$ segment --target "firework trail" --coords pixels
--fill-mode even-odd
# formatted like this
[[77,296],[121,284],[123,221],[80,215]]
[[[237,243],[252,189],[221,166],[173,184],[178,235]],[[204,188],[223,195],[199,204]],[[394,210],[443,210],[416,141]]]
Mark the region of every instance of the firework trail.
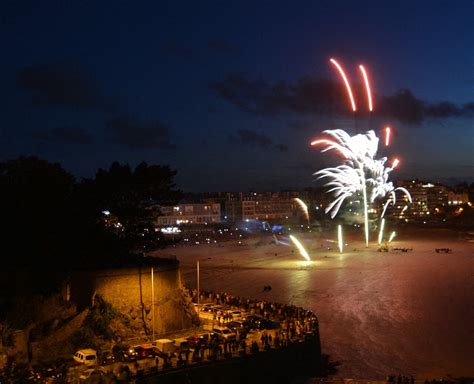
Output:
[[391,128],[387,126],[385,129],[385,146],[389,146],[390,142]]
[[351,89],[350,84],[342,68],[335,59],[331,58],[330,61],[333,65],[335,65],[339,72],[345,84],[352,108],[352,109],[355,113],[356,110],[356,106],[354,98]]
[[294,198],[295,202],[299,205],[304,213],[305,217],[309,224],[309,214],[307,205],[299,198]]
[[301,243],[295,236],[291,235],[289,235],[290,238],[297,248],[302,256],[308,261],[311,261],[309,255],[302,244]]
[[341,225],[338,225],[338,244],[340,253],[342,253],[343,249],[343,242],[342,233],[342,229]]
[[378,244],[380,245],[383,239],[383,234],[385,222],[385,220],[386,219],[382,218],[381,223],[381,225],[378,238]]
[[[390,166],[385,165],[387,158],[383,157],[379,159],[375,158],[378,148],[379,140],[374,131],[370,130],[364,134],[358,134],[351,136],[341,129],[322,131],[334,140],[321,139],[311,142],[311,146],[320,145],[327,145],[320,152],[335,150],[343,155],[343,163],[337,167],[326,168],[314,173],[320,179],[329,179],[325,186],[331,188],[327,191],[333,193],[334,198],[326,208],[325,212],[330,214],[331,218],[335,217],[346,199],[357,194],[362,194],[364,206],[364,225],[366,246],[368,246],[369,238],[368,215],[368,205],[379,199],[389,196],[383,208],[381,216],[381,235],[383,230],[385,213],[390,203],[394,205],[396,201],[396,190],[403,192],[411,204],[412,200],[410,193],[404,187],[395,188],[392,183],[388,181],[389,175],[400,163],[399,159],[395,158]],[[345,84],[353,111],[356,111],[356,105],[349,82],[342,68],[335,59],[331,58],[330,62],[337,68]],[[369,79],[363,65],[359,65],[366,89],[369,111],[373,111],[373,105]],[[390,144],[391,127],[386,126],[385,131],[385,147]]]
[[364,67],[361,65],[359,65],[359,68],[362,74],[364,81],[366,89],[368,101],[368,107],[370,112],[374,111],[373,110],[373,105],[372,98],[369,81],[367,74]]

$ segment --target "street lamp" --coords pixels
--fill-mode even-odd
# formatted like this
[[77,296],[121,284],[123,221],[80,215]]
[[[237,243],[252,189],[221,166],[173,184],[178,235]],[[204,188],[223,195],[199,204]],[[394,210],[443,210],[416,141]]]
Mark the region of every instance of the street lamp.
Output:
[[198,311],[199,313],[199,309],[200,293],[200,267],[199,260],[197,260],[197,305]]
[[156,340],[155,339],[155,306],[154,287],[154,269],[155,268],[151,267],[151,283],[152,303],[152,341]]

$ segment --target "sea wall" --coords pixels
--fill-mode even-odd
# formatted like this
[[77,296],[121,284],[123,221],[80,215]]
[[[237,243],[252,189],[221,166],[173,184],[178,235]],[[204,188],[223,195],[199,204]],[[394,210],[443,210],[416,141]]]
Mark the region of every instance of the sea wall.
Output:
[[155,335],[190,327],[198,319],[190,300],[182,288],[179,266],[177,262],[154,265],[80,270],[73,272],[71,280],[71,300],[77,304],[79,310],[91,306],[95,295],[99,295],[108,302],[131,322],[135,325],[140,324],[148,335],[152,333],[154,323]]

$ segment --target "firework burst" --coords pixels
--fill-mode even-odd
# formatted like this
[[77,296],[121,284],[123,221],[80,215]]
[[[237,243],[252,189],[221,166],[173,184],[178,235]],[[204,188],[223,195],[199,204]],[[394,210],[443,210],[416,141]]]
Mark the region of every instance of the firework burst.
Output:
[[[387,157],[376,158],[379,143],[379,139],[372,130],[362,134],[350,135],[342,129],[322,131],[331,139],[322,138],[311,142],[311,146],[320,145],[325,145],[321,152],[336,150],[342,157],[342,164],[338,166],[320,170],[314,174],[319,179],[325,179],[329,181],[324,185],[329,188],[328,192],[333,194],[334,198],[324,210],[334,219],[345,200],[357,194],[362,194],[364,203],[364,214],[366,241],[368,246],[368,204],[374,203],[378,199],[388,198],[385,204],[381,216],[382,220],[389,204],[396,204],[396,191],[398,190],[404,193],[409,201],[412,201],[409,192],[404,188],[395,188],[392,182],[388,181],[390,173],[400,164],[399,159],[395,158],[389,166],[386,165]],[[372,99],[367,74],[364,67],[360,66],[367,90],[369,109],[372,112]],[[332,63],[336,66],[344,80],[354,110],[355,112],[355,104],[349,84],[339,65],[331,58]],[[389,145],[390,128],[386,127],[385,146]]]

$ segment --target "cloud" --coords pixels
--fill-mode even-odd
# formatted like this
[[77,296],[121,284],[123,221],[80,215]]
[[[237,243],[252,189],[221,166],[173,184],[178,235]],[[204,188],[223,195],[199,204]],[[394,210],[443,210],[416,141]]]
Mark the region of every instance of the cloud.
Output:
[[459,106],[447,101],[443,101],[438,103],[429,103],[415,97],[411,91],[407,89],[402,89],[393,95],[387,97],[383,97],[380,106],[380,115],[395,118],[402,122],[406,123],[421,124],[425,119],[436,118],[465,117],[471,117],[474,113],[474,103],[469,103]]
[[175,149],[176,145],[172,142],[170,132],[168,126],[159,121],[148,124],[139,122],[126,116],[122,116],[109,120],[107,123],[107,127],[114,135],[113,139],[115,142],[132,149]]
[[312,124],[299,121],[291,121],[287,123],[287,126],[297,131],[303,131],[311,128],[311,125]]
[[162,51],[167,54],[170,55],[177,57],[177,58],[189,60],[193,57],[193,50],[184,44],[176,42],[169,42],[162,47]]
[[208,48],[213,51],[227,53],[234,52],[237,50],[236,47],[229,43],[223,40],[220,40],[216,39],[218,40],[213,40],[208,42]]
[[86,144],[91,143],[92,139],[89,133],[81,128],[63,126],[65,127],[58,127],[53,130],[53,134],[57,139],[62,141],[80,144]]
[[263,148],[273,148],[281,152],[288,152],[288,146],[282,143],[274,144],[273,140],[267,135],[264,133],[255,132],[251,130],[247,129],[239,129],[236,136],[232,134],[228,136],[228,137],[231,142],[241,145],[252,145],[257,146]]
[[42,65],[30,66],[20,69],[17,73],[16,83],[19,89],[31,93],[31,101],[34,106],[62,106],[78,108],[103,108],[105,104],[98,85],[94,78],[77,64],[55,64],[53,65]]
[[237,136],[229,135],[229,139],[233,142],[238,144],[247,145],[255,145],[264,148],[270,147],[273,143],[272,139],[265,134],[256,132],[246,129],[239,129],[237,132]]
[[[344,94],[336,87],[334,83],[328,80],[318,80],[310,78],[303,78],[294,84],[289,84],[283,81],[271,84],[263,80],[248,80],[243,75],[233,74],[227,76],[222,82],[211,84],[211,89],[216,92],[218,96],[232,103],[243,110],[255,114],[275,116],[288,112],[299,113],[326,113],[339,107],[337,102]],[[343,112],[342,107],[337,112]]]
[[280,143],[281,144],[277,144],[276,143],[275,148],[282,152],[288,152],[289,147],[287,145]]
[[307,173],[312,172],[310,173],[314,172],[315,168],[318,166],[313,163],[307,162],[299,162],[299,163],[287,165],[282,165],[282,168],[292,171],[303,172]]
[[[347,105],[347,97],[344,86],[328,79],[318,79],[311,77],[303,77],[293,83],[282,81],[271,83],[261,80],[252,80],[238,74],[232,74],[225,77],[223,81],[211,84],[210,88],[221,98],[235,105],[240,109],[249,113],[274,117],[284,114],[350,115]],[[431,103],[416,98],[410,90],[403,89],[391,96],[376,97],[376,116],[394,118],[403,123],[420,124],[427,118],[471,117],[474,113],[474,103],[467,103],[461,107],[446,101]],[[366,114],[363,102],[366,98],[363,87],[356,83],[352,86],[354,95],[360,106],[360,115]]]
[[67,126],[59,127],[54,129],[50,132],[34,132],[31,137],[41,140],[53,142],[64,142],[76,144],[88,144],[92,142],[92,138],[90,134],[85,130],[81,128],[77,127]]

